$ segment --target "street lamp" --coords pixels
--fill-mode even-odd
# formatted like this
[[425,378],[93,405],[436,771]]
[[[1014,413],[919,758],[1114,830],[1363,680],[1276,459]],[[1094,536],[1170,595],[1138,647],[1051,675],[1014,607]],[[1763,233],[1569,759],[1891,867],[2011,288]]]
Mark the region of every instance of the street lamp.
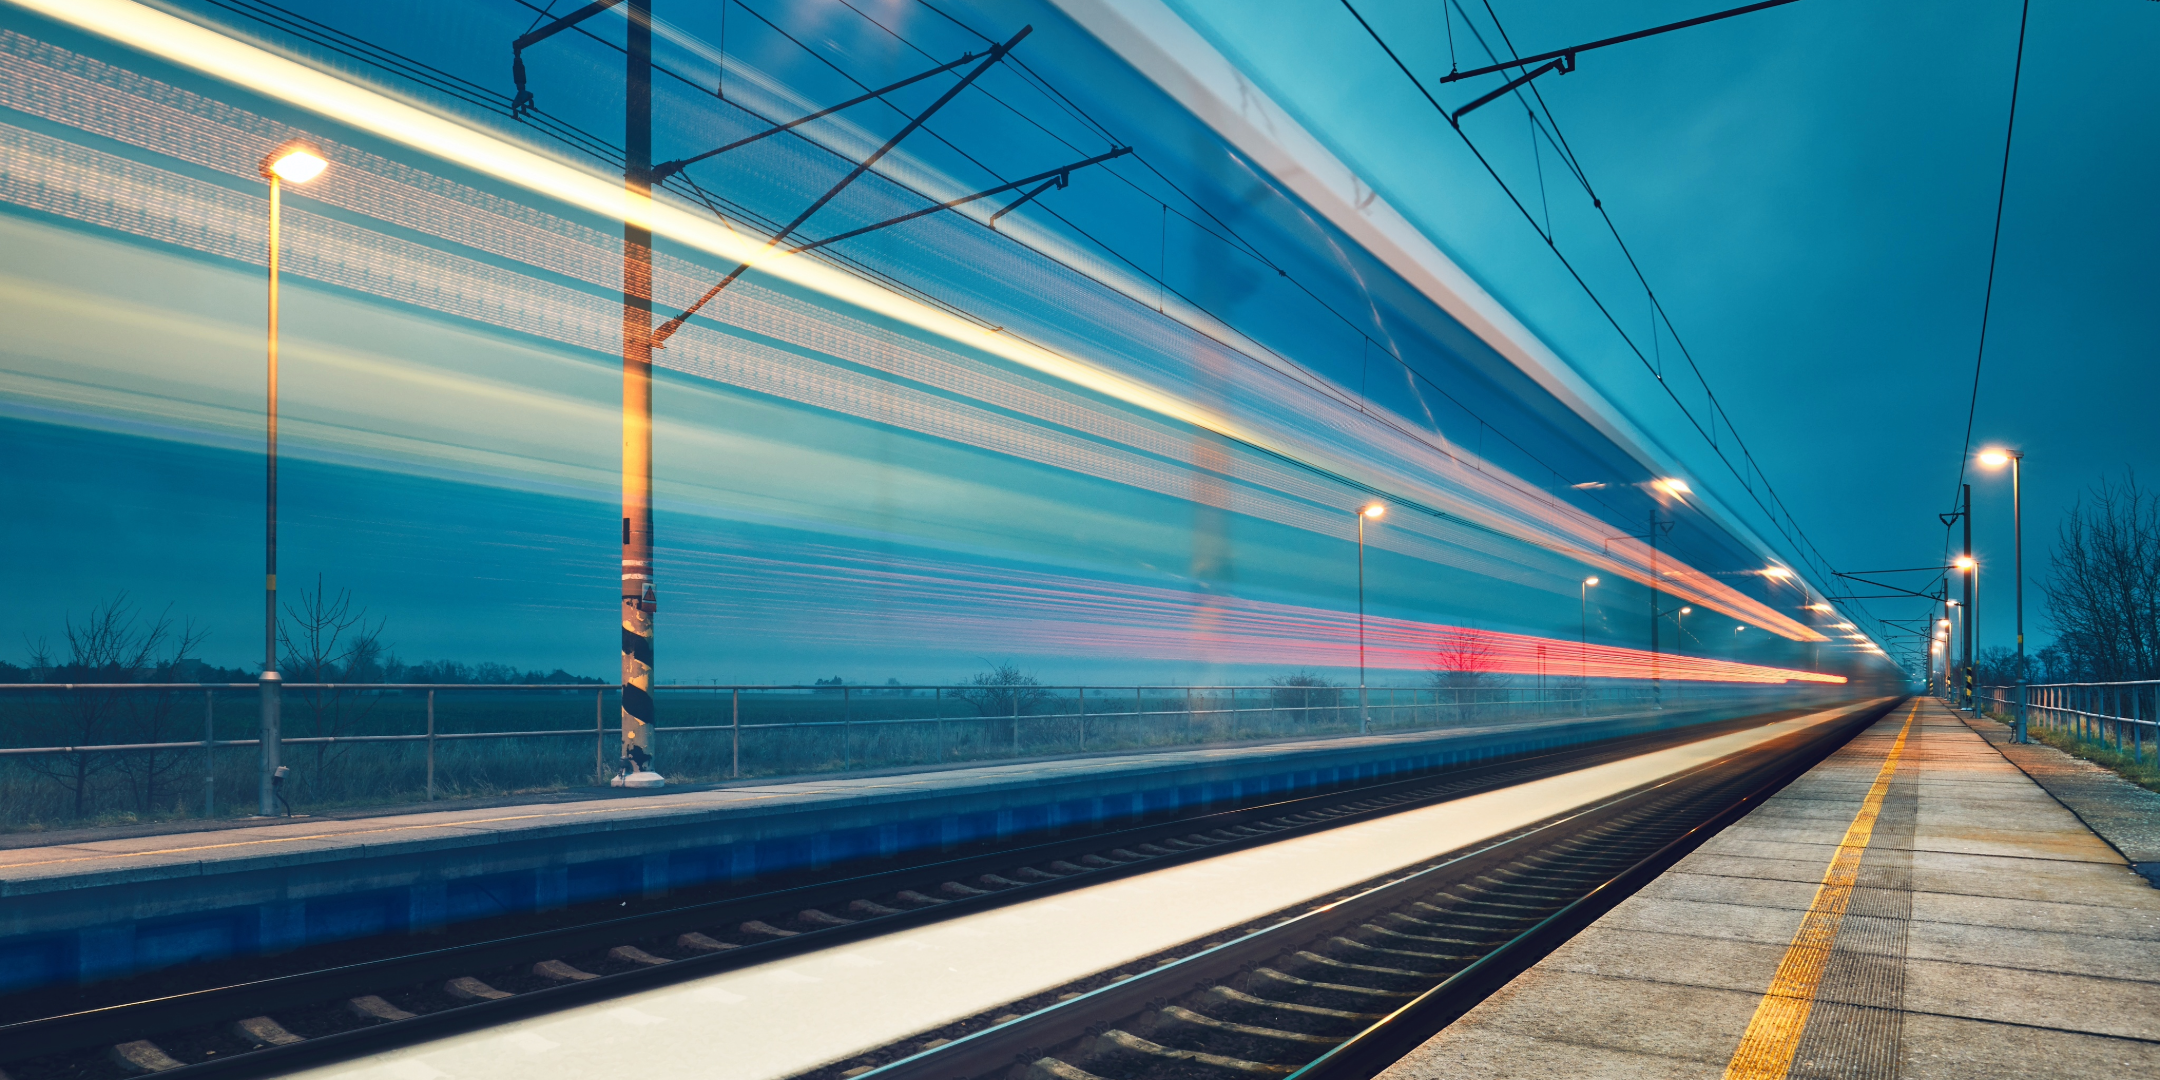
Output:
[[1579,656],[1582,683],[1581,714],[1587,718],[1587,589],[1598,585],[1599,580],[1595,575],[1582,579],[1580,593],[1580,649]]
[[1357,580],[1359,684],[1360,720],[1360,734],[1369,732],[1369,708],[1366,681],[1365,644],[1365,613],[1363,600],[1365,528],[1368,519],[1377,520],[1384,516],[1386,509],[1384,505],[1376,501],[1363,506],[1357,513],[1358,537]]
[[260,678],[260,744],[259,815],[268,816],[275,814],[275,778],[280,769],[281,675],[277,668],[277,554],[279,317],[281,194],[284,183],[304,184],[318,177],[329,164],[308,143],[294,141],[282,145],[261,160],[258,171],[269,183],[266,426],[265,654]]
[[2027,743],[2027,715],[2028,680],[2025,661],[2025,643],[2022,624],[2023,602],[2021,496],[2021,476],[2022,452],[1991,447],[1978,456],[1982,464],[1991,468],[1999,468],[2006,464],[2010,465],[2013,485],[2014,576],[2015,580],[2016,642],[2018,693],[2015,742]]

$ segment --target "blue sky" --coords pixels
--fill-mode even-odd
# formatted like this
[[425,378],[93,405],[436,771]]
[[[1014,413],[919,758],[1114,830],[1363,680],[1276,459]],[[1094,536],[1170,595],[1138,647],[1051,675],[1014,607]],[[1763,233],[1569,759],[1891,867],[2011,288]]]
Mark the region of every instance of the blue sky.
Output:
[[[1920,566],[1939,557],[1966,427],[2019,21],[2017,2],[1803,2],[1583,55],[1574,74],[1541,79],[1538,88],[1674,322],[1794,516],[1841,568]],[[2146,134],[2160,128],[2160,6],[2136,0],[2033,0],[1975,438],[2026,449],[2028,582],[2042,575],[2055,523],[2086,486],[2129,469],[2160,476],[2160,448],[2143,434],[2160,391],[2160,325],[2152,317],[2160,211],[2149,191],[2160,149]],[[1645,372],[1481,167],[1336,0],[1175,0],[1173,4],[1508,304],[1712,483],[1730,482]],[[1522,56],[1703,14],[1724,5],[1666,0],[1617,4],[1495,2],[1492,6]],[[1601,294],[1646,326],[1644,295],[1544,150],[1557,241]],[[1983,578],[1981,644],[2011,643],[2009,483],[1985,472],[1973,479],[1977,551],[1996,575]],[[1427,84],[1448,70],[1448,30],[1433,4],[1361,0],[1357,7]],[[1464,127],[1519,193],[1539,191],[1525,109],[1501,101],[1465,118]],[[1450,9],[1462,67],[1484,62],[1469,23],[1499,46],[1485,6]],[[1498,83],[1491,77],[1436,92],[1452,108]],[[2043,640],[2035,592],[2028,590],[2028,638]]]

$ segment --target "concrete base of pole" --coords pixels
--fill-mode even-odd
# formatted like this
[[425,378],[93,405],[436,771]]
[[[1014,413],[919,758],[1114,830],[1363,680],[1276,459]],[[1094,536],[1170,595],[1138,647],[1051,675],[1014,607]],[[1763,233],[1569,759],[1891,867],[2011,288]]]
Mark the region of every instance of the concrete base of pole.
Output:
[[666,782],[662,775],[652,771],[641,771],[626,775],[614,777],[610,782],[610,787],[648,789],[664,787]]

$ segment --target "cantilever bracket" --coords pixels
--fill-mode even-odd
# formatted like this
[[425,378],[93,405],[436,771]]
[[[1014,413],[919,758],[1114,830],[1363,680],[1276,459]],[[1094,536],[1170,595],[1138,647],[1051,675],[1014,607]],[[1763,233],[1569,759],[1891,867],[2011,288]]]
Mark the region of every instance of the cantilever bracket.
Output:
[[512,42],[513,60],[512,75],[516,90],[511,103],[512,118],[520,118],[535,108],[534,96],[527,86],[527,74],[522,55],[524,50],[619,4],[623,0],[593,0],[584,7],[558,18],[546,25],[518,37]]
[[1564,75],[1576,69],[1575,53],[1566,53],[1512,80],[1465,105],[1449,115],[1450,123],[1458,125],[1463,116],[1519,88],[1546,73],[1556,71]]

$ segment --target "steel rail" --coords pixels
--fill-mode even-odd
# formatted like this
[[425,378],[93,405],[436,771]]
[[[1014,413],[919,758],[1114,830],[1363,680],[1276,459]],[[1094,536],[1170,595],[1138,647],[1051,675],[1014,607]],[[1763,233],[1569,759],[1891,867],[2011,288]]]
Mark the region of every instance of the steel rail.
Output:
[[[1099,1034],[1119,1020],[1171,1002],[1198,987],[1233,980],[1308,939],[1373,918],[1434,887],[1455,881],[1566,839],[1565,825],[1588,827],[1683,781],[1731,765],[1749,751],[1453,856],[1437,864],[1195,954],[1009,1022],[860,1074],[859,1080],[968,1080],[1021,1075],[1033,1060],[1060,1046]],[[1578,898],[1291,1073],[1284,1080],[1359,1080],[1376,1075],[1726,826],[1790,783],[1896,706],[1895,699],[1860,711],[1827,732],[1801,738],[1801,746],[1769,767],[1768,777],[1658,849],[1606,878]]]

